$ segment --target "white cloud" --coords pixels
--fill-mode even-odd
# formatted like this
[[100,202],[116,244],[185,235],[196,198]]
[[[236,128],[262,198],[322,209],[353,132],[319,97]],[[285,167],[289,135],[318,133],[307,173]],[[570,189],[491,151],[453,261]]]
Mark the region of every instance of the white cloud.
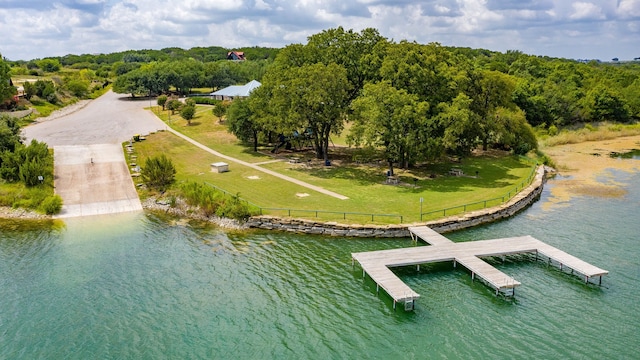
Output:
[[209,0],[184,0],[180,2],[173,3],[175,8],[184,8],[192,10],[221,10],[225,11],[234,10],[240,9],[244,7],[244,0],[217,0],[213,1]]
[[624,18],[635,18],[640,21],[640,1],[636,0],[620,0],[618,3],[617,13]]
[[256,0],[254,5],[256,9],[261,10],[270,10],[273,8],[268,4],[266,3],[262,0]]
[[584,2],[576,2],[572,4],[574,11],[570,16],[570,19],[576,20],[591,19],[596,20],[600,20],[605,18],[601,8],[592,3]]
[[451,9],[445,6],[438,4],[433,8],[435,8],[436,12],[440,14],[447,14],[451,12]]
[[467,33],[479,31],[484,28],[491,27],[493,23],[501,21],[504,16],[496,12],[488,10],[486,5],[487,1],[485,0],[457,0],[460,5],[460,11],[462,12],[462,16],[458,17],[455,22],[458,29],[463,33]]
[[305,42],[308,36],[328,28],[341,26],[359,31],[367,27],[377,28],[382,35],[397,41],[404,39],[425,43],[438,42],[447,45],[477,47],[500,51],[515,49],[534,54],[586,58],[611,58],[610,52],[621,58],[633,58],[640,45],[640,0],[326,0],[186,0],[179,2],[163,0],[21,0],[2,0],[0,11],[0,34],[7,34],[0,43],[0,53],[11,59],[28,59],[40,57],[146,48],[205,46],[215,45],[229,47],[260,45],[281,47],[291,43]]

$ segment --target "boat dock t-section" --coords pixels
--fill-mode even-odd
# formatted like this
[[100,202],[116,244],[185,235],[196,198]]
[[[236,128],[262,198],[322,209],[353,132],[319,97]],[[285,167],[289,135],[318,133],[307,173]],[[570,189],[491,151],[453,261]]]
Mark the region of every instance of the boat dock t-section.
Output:
[[609,272],[599,268],[530,236],[526,236],[487,240],[455,243],[426,226],[409,227],[412,238],[417,241],[419,239],[431,245],[406,248],[356,253],[352,253],[352,260],[359,263],[363,271],[363,276],[368,274],[377,285],[377,289],[382,288],[392,297],[394,310],[397,302],[403,302],[407,310],[413,309],[416,299],[421,297],[393,273],[389,268],[415,265],[419,268],[420,264],[452,261],[454,266],[460,264],[469,270],[473,279],[478,278],[496,290],[496,294],[501,292],[507,295],[514,295],[514,289],[521,283],[481,259],[485,257],[491,257],[530,253],[535,254],[537,258],[541,256],[545,257],[549,263],[556,262],[562,269],[566,267],[584,276],[586,283],[589,279],[597,277],[600,285],[602,276]]

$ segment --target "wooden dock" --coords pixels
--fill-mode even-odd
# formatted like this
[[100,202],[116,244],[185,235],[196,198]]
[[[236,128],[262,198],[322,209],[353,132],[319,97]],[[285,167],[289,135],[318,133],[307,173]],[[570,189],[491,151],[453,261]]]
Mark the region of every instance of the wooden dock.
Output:
[[587,283],[589,279],[597,277],[600,285],[602,276],[608,274],[608,271],[601,269],[530,236],[515,237],[498,239],[455,243],[426,226],[408,228],[412,237],[415,241],[419,239],[432,245],[406,248],[356,253],[352,253],[352,260],[358,262],[362,268],[363,275],[368,274],[377,285],[377,289],[382,288],[393,298],[395,308],[397,302],[405,303],[405,309],[412,310],[416,299],[421,297],[393,273],[389,268],[396,267],[417,265],[419,270],[420,264],[452,261],[454,266],[460,264],[469,270],[473,279],[477,277],[496,290],[496,294],[501,292],[508,295],[514,295],[514,290],[520,283],[484,261],[480,258],[530,253],[535,254],[537,259],[542,256],[550,263],[558,264],[561,269],[567,268],[584,276]]

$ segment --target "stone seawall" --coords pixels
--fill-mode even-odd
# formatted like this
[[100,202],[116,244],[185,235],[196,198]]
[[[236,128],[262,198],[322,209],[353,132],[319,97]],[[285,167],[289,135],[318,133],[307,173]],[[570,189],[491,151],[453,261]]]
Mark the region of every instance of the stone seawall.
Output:
[[506,203],[499,206],[423,223],[388,225],[356,225],[342,224],[335,222],[322,222],[302,219],[282,218],[264,215],[250,218],[246,224],[249,228],[283,231],[305,234],[312,234],[334,236],[361,237],[410,237],[409,232],[407,228],[411,226],[426,225],[441,233],[445,233],[496,221],[505,218],[511,217],[537,200],[543,190],[546,168],[542,166],[538,166],[535,177],[531,184],[516,195]]

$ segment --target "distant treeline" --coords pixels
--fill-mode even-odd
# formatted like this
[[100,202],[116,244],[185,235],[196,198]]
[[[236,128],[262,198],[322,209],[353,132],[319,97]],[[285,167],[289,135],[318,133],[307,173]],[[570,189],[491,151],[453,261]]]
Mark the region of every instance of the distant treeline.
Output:
[[39,59],[11,61],[9,63],[21,65],[26,63],[38,68],[38,61],[49,59],[59,62],[62,66],[74,68],[81,68],[104,64],[114,64],[119,62],[132,63],[146,63],[154,61],[163,61],[193,59],[202,62],[210,62],[227,59],[226,58],[229,51],[241,51],[245,53],[245,58],[251,60],[258,60],[275,59],[279,48],[253,47],[235,48],[231,49],[215,46],[210,47],[194,47],[187,50],[176,47],[171,47],[158,50],[147,49],[139,50],[130,50],[105,54],[86,54],[78,55],[70,54],[59,57],[47,57],[43,59]]
[[[147,64],[157,63],[191,61],[204,64],[225,61],[229,51],[243,51],[248,62],[257,63],[268,63],[274,60],[279,50],[275,48],[257,47],[249,47],[229,49],[215,46],[209,47],[195,47],[187,50],[175,47],[158,50],[131,50],[106,54],[88,54],[78,55],[70,54],[59,57],[49,57],[42,59],[11,61],[5,60],[13,69],[13,75],[24,75],[41,76],[66,69],[91,70],[99,79],[112,79],[129,72],[140,68]],[[239,79],[245,79],[244,75],[234,74],[234,69],[232,68],[229,82],[233,83]],[[208,84],[197,84],[207,87],[216,86]]]

